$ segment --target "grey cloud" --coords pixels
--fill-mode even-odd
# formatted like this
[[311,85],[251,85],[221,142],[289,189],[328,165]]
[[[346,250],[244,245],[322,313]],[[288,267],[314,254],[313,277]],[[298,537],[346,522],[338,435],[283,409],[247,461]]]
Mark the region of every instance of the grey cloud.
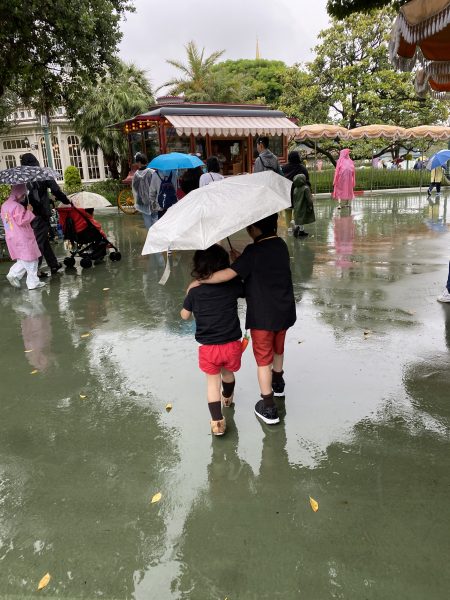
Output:
[[184,44],[192,39],[208,53],[225,48],[224,59],[254,58],[258,35],[262,58],[283,60],[288,64],[311,59],[310,49],[315,45],[318,32],[327,26],[326,0],[281,0],[269,2],[265,0],[228,0],[224,2],[207,2],[203,0],[175,1],[163,3],[152,0],[135,0],[136,13],[129,15],[122,27],[124,35],[120,48],[120,55],[124,60],[135,63],[146,71],[155,88],[175,75],[175,70],[164,62],[169,58],[184,60]]

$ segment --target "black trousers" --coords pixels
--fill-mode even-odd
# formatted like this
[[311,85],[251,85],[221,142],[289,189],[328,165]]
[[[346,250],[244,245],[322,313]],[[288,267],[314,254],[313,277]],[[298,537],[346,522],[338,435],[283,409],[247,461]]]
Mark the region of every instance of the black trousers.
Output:
[[51,247],[48,235],[50,227],[50,223],[44,218],[40,216],[36,216],[31,223],[37,243],[42,255],[39,259],[39,267],[41,266],[43,257],[45,259],[49,268],[53,269],[58,267],[58,261]]

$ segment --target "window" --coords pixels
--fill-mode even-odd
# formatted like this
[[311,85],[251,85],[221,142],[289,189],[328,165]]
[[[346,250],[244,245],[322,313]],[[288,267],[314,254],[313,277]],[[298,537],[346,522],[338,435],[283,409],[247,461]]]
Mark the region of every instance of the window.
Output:
[[96,151],[91,149],[86,150],[86,155],[88,170],[88,178],[91,180],[96,179],[100,179],[100,170],[98,160],[98,156]]
[[176,129],[172,127],[166,127],[167,143],[167,151],[170,152],[191,153],[191,143],[190,136],[184,134],[180,136],[176,133]]
[[[269,149],[275,156],[279,157],[283,157],[283,136],[277,135],[269,136]],[[255,136],[254,139],[254,156],[257,156],[256,145],[256,141],[259,136]]]
[[16,159],[17,158],[13,155],[6,155],[5,158],[6,163],[6,167],[7,169],[12,168],[17,166]]
[[27,149],[29,148],[29,142],[27,138],[24,138],[20,139],[13,139],[5,140],[3,143],[3,148],[6,150]]
[[52,145],[53,155],[54,167],[55,171],[57,171],[60,177],[58,178],[62,179],[63,177],[62,163],[59,145],[58,140],[56,136],[52,136]]
[[32,113],[29,109],[27,112],[28,119],[29,118],[33,117],[32,116]]
[[24,111],[20,111],[20,118],[23,118],[21,119],[25,118],[25,113]]
[[149,161],[160,153],[158,129],[156,127],[151,129],[144,132],[144,141],[146,153],[147,157]]
[[134,158],[137,152],[142,152],[142,138],[143,134],[140,132],[135,132],[137,133],[133,133],[129,134],[129,144],[131,152],[132,160],[132,162],[134,162]]
[[78,168],[80,175],[81,179],[84,179],[84,175],[83,171],[79,138],[76,136],[68,136],[68,145],[70,164]]
[[42,155],[43,157],[43,163],[44,167],[48,167],[49,166],[48,162],[48,158],[47,153],[45,139],[44,137],[41,137],[40,142]]

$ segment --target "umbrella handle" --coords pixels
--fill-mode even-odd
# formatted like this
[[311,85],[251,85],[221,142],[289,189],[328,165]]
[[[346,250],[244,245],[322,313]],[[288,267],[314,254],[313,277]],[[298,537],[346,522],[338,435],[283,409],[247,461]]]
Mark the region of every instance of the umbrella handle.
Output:
[[226,237],[228,238],[226,238],[230,247],[230,250],[233,250],[233,247],[230,240],[228,236]]

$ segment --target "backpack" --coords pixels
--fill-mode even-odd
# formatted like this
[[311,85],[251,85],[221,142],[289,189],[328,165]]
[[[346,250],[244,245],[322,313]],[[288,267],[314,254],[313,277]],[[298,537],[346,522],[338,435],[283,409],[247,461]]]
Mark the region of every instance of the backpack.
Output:
[[172,175],[162,178],[158,172],[158,176],[161,181],[160,188],[157,199],[159,205],[162,210],[166,210],[177,202],[177,197],[175,188],[172,182]]

